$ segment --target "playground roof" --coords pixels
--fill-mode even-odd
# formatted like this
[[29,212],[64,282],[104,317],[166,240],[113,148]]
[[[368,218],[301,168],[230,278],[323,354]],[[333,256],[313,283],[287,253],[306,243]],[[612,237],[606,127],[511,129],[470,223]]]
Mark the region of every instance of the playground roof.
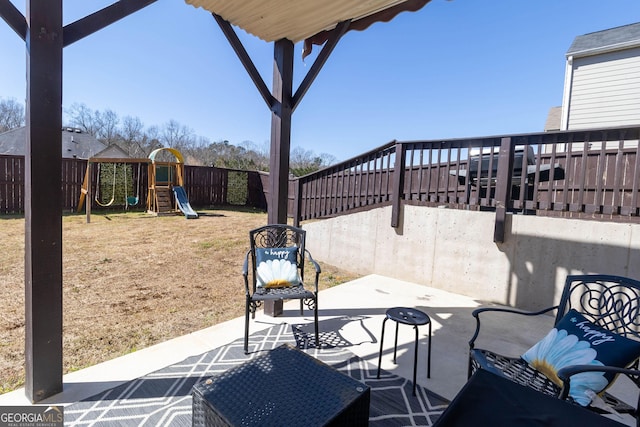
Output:
[[129,162],[130,156],[126,152],[117,145],[114,144],[107,147],[101,151],[94,154],[89,160],[92,161],[96,161],[96,160],[104,162],[108,159],[118,158],[119,159],[126,158]]
[[181,153],[176,149],[168,147],[162,147],[152,151],[149,155],[149,158],[151,162],[155,162],[156,157],[159,153],[166,152],[170,152],[176,159],[178,163],[184,163],[184,159]]

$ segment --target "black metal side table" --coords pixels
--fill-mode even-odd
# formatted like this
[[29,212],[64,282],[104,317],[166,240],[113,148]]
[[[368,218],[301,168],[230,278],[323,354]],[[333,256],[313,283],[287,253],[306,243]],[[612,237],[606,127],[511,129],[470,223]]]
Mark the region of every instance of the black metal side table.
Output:
[[427,377],[430,378],[431,352],[431,341],[432,329],[430,317],[425,313],[414,308],[402,307],[394,307],[386,310],[386,316],[382,324],[382,330],[380,342],[380,349],[377,374],[377,378],[380,378],[380,373],[383,347],[385,326],[386,321],[390,319],[396,322],[396,332],[395,337],[393,362],[396,363],[397,344],[398,334],[398,327],[400,323],[413,326],[415,333],[414,368],[413,369],[413,395],[416,396],[416,373],[418,354],[418,326],[427,325],[429,329],[428,340],[427,371]]

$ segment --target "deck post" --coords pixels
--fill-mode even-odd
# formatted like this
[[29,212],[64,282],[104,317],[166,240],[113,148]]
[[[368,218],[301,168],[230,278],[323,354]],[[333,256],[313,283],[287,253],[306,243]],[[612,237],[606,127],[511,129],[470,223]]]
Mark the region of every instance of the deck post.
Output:
[[25,393],[31,402],[38,402],[62,391],[63,356],[62,351],[62,197],[61,183],[62,139],[62,61],[63,45],[62,0],[28,0],[27,5],[27,18],[28,26],[26,42],[27,80],[26,125],[27,129],[25,167],[25,386]]
[[404,144],[400,143],[396,143],[396,153],[393,175],[392,204],[392,210],[391,227],[396,228],[399,226],[399,222],[401,205],[401,201],[403,197],[406,156],[406,150]]
[[[509,136],[501,139],[501,143],[496,176],[496,180],[495,201],[496,205],[494,235],[494,243],[500,243],[504,242],[505,234],[505,224],[507,211],[510,207],[514,156],[515,149]],[[524,173],[526,173],[526,164],[524,159],[523,162]]]

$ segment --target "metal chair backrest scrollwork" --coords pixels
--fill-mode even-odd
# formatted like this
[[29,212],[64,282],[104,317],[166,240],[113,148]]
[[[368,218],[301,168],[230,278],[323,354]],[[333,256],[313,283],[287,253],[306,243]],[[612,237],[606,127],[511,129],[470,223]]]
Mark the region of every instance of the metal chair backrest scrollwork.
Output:
[[629,278],[609,275],[571,275],[567,277],[559,305],[555,321],[556,324],[570,309],[576,310],[596,324],[616,334],[640,341],[640,282]]
[[257,281],[255,270],[257,266],[256,257],[256,249],[261,248],[289,248],[298,247],[297,264],[301,280],[304,282],[305,248],[306,236],[306,230],[286,225],[268,225],[249,231],[251,249],[250,254],[253,267],[252,276],[253,292],[255,292]]

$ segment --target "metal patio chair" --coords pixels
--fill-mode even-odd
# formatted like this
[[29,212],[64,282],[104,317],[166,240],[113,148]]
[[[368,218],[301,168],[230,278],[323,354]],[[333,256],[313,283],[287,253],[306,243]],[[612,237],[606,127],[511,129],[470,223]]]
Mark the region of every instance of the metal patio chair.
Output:
[[[267,300],[285,300],[296,299],[300,300],[300,312],[301,316],[305,305],[314,312],[315,344],[319,348],[318,323],[318,282],[321,268],[305,247],[306,231],[300,228],[279,224],[273,224],[254,229],[249,232],[250,248],[247,252],[243,267],[246,300],[244,350],[248,354],[249,320],[249,313],[254,319],[256,310]],[[311,286],[306,284],[304,280],[305,264],[305,257],[315,269],[315,277]]]
[[[476,322],[476,329],[469,343],[470,348],[468,372],[469,378],[477,369],[485,369],[543,393],[577,403],[571,396],[573,383],[577,383],[577,375],[597,371],[601,376],[610,375],[614,378],[609,380],[610,385],[618,374],[626,375],[640,390],[639,353],[632,355],[637,350],[636,346],[640,340],[640,282],[629,278],[607,275],[572,275],[567,277],[559,304],[536,312],[528,312],[506,308],[479,308],[473,312]],[[508,357],[492,351],[474,347],[480,332],[481,318],[496,312],[510,313],[526,316],[537,316],[556,310],[553,333],[562,330],[570,317],[575,325],[581,325],[583,331],[590,323],[576,321],[575,312],[588,320],[591,324],[591,333],[596,335],[596,327],[600,327],[607,331],[604,335],[619,338],[633,347],[633,352],[629,352],[629,362],[622,366],[596,366],[596,362],[562,367],[557,373],[557,378],[553,381],[536,369],[522,357]],[[588,404],[587,408],[599,413],[607,413],[610,407],[617,412],[631,414],[636,420],[636,425],[640,426],[640,419],[638,411],[640,404],[640,396],[634,408],[606,392],[598,393],[605,405]],[[558,333],[556,340],[564,337]],[[568,315],[570,310],[576,310]]]

